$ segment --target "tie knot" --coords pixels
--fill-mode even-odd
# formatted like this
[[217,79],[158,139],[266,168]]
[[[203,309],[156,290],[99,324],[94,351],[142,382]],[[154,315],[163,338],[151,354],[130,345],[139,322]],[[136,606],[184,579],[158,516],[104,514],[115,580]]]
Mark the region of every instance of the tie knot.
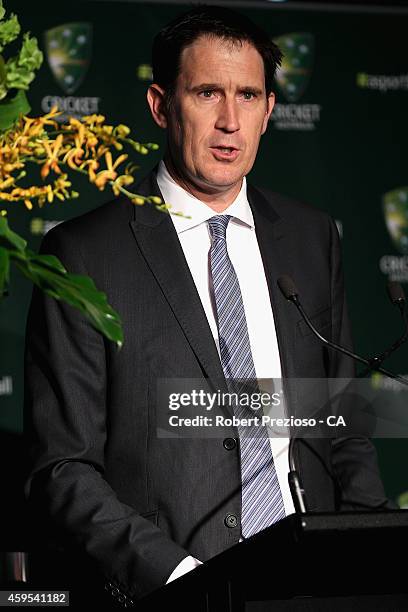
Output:
[[231,215],[218,215],[214,216],[208,220],[211,236],[213,240],[218,239],[226,240],[226,230],[229,222],[231,218]]

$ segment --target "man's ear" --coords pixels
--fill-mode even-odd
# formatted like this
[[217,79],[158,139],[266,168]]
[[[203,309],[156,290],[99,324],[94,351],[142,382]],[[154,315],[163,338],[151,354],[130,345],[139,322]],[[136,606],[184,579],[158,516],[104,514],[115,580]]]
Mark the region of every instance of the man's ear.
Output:
[[157,125],[162,128],[167,128],[167,117],[165,108],[164,97],[164,90],[157,84],[153,84],[148,88],[147,95],[147,99],[151,112],[153,118]]
[[267,128],[269,120],[270,117],[275,104],[275,96],[273,92],[272,92],[268,95],[267,100],[267,107],[265,116],[263,122],[261,134],[264,134]]

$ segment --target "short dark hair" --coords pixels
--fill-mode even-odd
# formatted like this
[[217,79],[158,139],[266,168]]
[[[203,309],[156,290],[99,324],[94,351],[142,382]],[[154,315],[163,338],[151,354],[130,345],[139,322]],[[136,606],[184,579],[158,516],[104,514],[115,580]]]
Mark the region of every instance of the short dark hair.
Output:
[[269,37],[267,33],[245,16],[232,10],[216,6],[199,5],[188,11],[178,16],[173,20],[158,33],[153,41],[152,56],[153,80],[165,90],[165,100],[167,107],[171,106],[175,90],[176,82],[180,69],[180,60],[182,51],[200,37],[204,35],[212,36],[233,42],[248,42],[257,50],[263,59],[265,78],[265,87],[267,96],[272,90],[274,77],[277,69],[281,65],[282,54],[279,48]]

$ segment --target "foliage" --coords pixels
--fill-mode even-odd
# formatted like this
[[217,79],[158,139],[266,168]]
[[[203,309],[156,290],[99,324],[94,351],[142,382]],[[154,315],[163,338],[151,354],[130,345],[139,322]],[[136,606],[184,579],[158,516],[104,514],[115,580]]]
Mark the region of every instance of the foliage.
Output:
[[26,241],[10,229],[6,219],[3,215],[0,219],[0,296],[5,291],[9,280],[9,268],[12,261],[23,274],[50,296],[63,301],[77,308],[91,320],[95,328],[101,332],[120,347],[123,342],[123,333],[119,316],[108,304],[105,294],[97,290],[92,280],[85,276],[69,274],[58,259],[51,255],[39,255],[28,249]]
[[20,33],[20,25],[17,17],[13,13],[8,19],[4,19],[5,14],[5,10],[0,0],[0,100],[5,99],[12,90],[28,90],[30,84],[35,77],[35,72],[41,66],[43,59],[43,55],[38,46],[37,40],[28,33],[24,34],[20,50],[17,55],[6,60],[2,54],[5,46],[17,39]]
[[[15,202],[22,201],[30,211],[33,207],[33,201],[41,207],[46,202],[52,202],[55,198],[62,200],[78,197],[78,193],[71,189],[72,185],[68,177],[68,171],[75,171],[87,175],[88,179],[100,190],[104,190],[107,184],[111,185],[114,195],[124,194],[136,204],[150,203],[161,205],[161,199],[155,196],[145,198],[130,191],[128,187],[134,182],[133,174],[137,167],[133,164],[128,164],[120,175],[118,168],[128,159],[127,153],[121,153],[115,160],[112,155],[117,151],[122,151],[124,144],[143,155],[158,148],[154,143],[141,144],[129,137],[130,129],[124,125],[113,126],[105,124],[105,117],[101,115],[84,116],[81,120],[71,117],[68,123],[61,125],[54,119],[60,114],[54,107],[49,114],[35,118],[22,116],[12,128],[0,134],[0,200],[7,202]],[[39,184],[23,188],[22,183],[26,175],[25,166],[30,163],[41,167]],[[51,172],[55,174],[55,180],[49,181]]]
[[[133,174],[137,166],[128,163],[121,174],[118,169],[129,157],[122,151],[125,145],[143,155],[158,147],[154,143],[141,144],[130,137],[130,129],[122,124],[117,126],[107,125],[102,115],[85,116],[80,120],[73,118],[61,125],[55,120],[59,113],[55,107],[50,113],[36,118],[23,116],[9,129],[0,134],[0,201],[11,203],[24,202],[27,209],[33,210],[33,203],[40,207],[56,199],[61,201],[77,197],[78,193],[72,188],[69,172],[83,173],[101,191],[109,184],[115,195],[123,194],[135,204],[151,203],[164,212],[171,208],[155,196],[145,197],[130,191],[129,187],[134,181]],[[80,309],[91,321],[95,327],[120,346],[123,342],[123,334],[119,316],[108,304],[104,293],[97,291],[92,280],[84,276],[69,274],[56,257],[36,254],[28,249],[25,240],[10,229],[5,218],[6,210],[0,210],[0,298],[7,290],[11,261],[29,279],[50,295]],[[28,163],[39,166],[39,183],[28,187],[23,185]],[[117,150],[121,153],[114,159]]]
[[[0,136],[0,201],[10,204],[23,202],[28,210],[58,200],[62,201],[79,197],[72,185],[72,177],[77,173],[84,174],[101,192],[108,184],[115,195],[123,194],[137,205],[150,203],[166,213],[170,207],[155,196],[145,197],[131,191],[130,186],[134,181],[133,175],[138,166],[129,163],[124,167],[129,154],[122,152],[125,147],[143,155],[158,148],[154,143],[142,144],[130,137],[130,129],[122,124],[115,126],[107,124],[103,115],[90,115],[79,119],[71,117],[66,123],[57,123],[59,113],[56,107],[47,114],[36,118],[24,115],[30,109],[24,93],[28,88],[43,60],[43,56],[36,39],[24,32],[18,54],[6,60],[2,54],[6,45],[15,41],[20,33],[20,25],[15,14],[5,19],[5,11],[0,0],[0,116],[3,120]],[[81,310],[98,330],[120,347],[124,341],[119,315],[109,306],[105,294],[97,290],[92,280],[84,276],[69,274],[56,257],[36,254],[28,248],[25,240],[10,229],[5,217],[8,212],[0,209],[0,300],[8,291],[11,262],[28,278],[48,294]],[[27,165],[39,167],[38,182],[27,186]]]

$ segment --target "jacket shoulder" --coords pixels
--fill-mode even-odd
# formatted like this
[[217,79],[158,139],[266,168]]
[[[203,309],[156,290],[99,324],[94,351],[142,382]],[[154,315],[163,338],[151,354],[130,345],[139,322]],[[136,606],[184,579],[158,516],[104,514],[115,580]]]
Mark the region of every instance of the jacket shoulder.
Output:
[[59,223],[46,233],[46,242],[52,242],[67,239],[74,240],[75,242],[85,240],[90,242],[104,236],[109,235],[118,230],[124,222],[127,223],[133,219],[133,204],[126,198],[116,198],[94,209],[68,220]]
[[329,213],[310,204],[304,201],[272,191],[262,187],[251,187],[251,189],[263,196],[265,204],[270,210],[274,210],[281,218],[289,221],[298,223],[300,222],[319,223],[326,224],[333,221]]

